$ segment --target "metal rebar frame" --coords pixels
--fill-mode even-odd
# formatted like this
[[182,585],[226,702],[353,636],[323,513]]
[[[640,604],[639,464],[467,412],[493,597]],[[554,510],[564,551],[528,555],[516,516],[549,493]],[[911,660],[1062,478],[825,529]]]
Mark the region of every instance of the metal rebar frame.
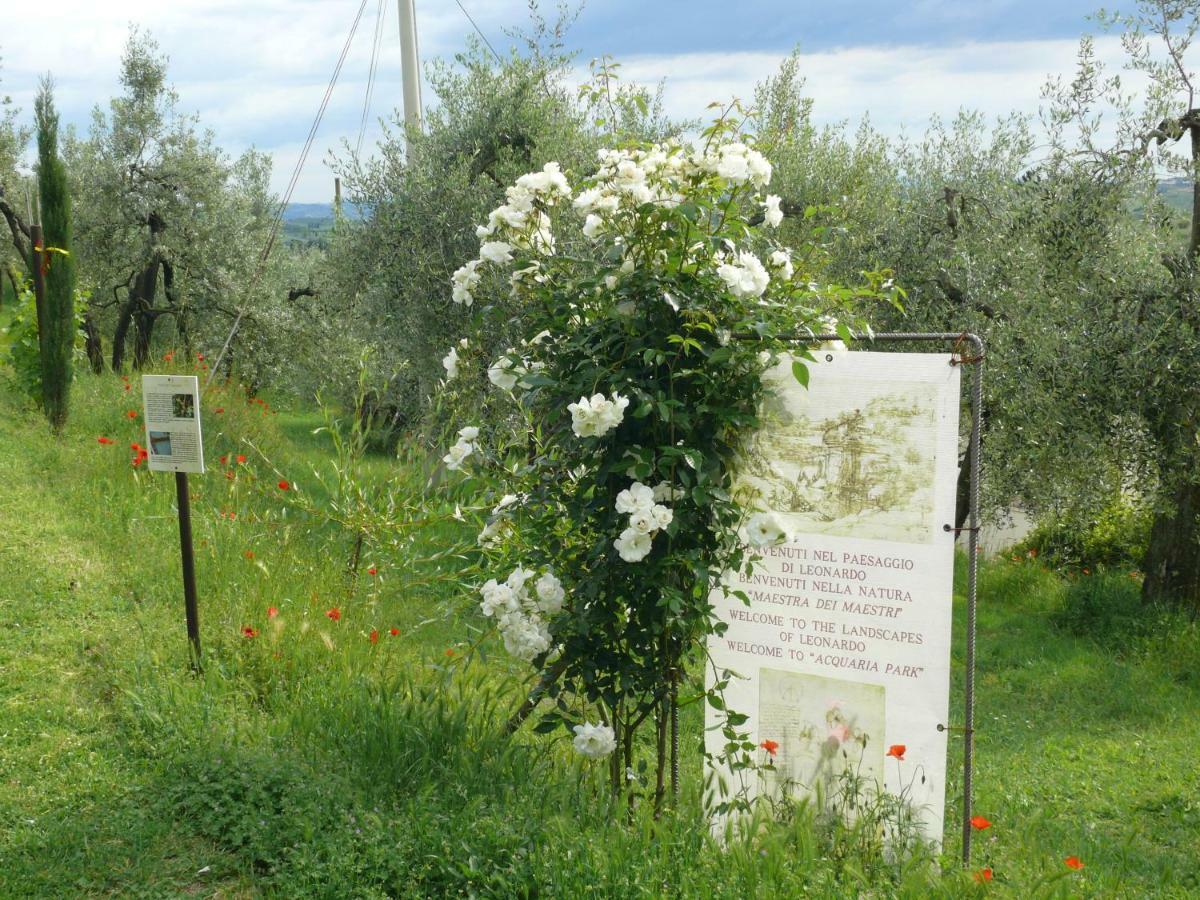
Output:
[[[984,344],[979,336],[966,332],[919,333],[915,332],[887,332],[865,335],[851,335],[854,341],[869,345],[881,342],[915,342],[936,343],[951,342],[954,348],[970,347],[970,356],[951,357],[950,365],[974,365],[975,371],[971,393],[971,430],[969,440],[969,493],[968,536],[968,591],[967,604],[963,746],[963,803],[961,824],[963,865],[969,865],[971,860],[973,783],[974,693],[976,646],[976,610],[979,554],[980,458]],[[784,339],[795,343],[812,344],[843,340],[841,334],[796,334]],[[672,760],[678,757],[677,730],[672,728]],[[947,523],[944,527],[947,531],[955,531],[954,524]],[[756,340],[751,335],[744,340]]]

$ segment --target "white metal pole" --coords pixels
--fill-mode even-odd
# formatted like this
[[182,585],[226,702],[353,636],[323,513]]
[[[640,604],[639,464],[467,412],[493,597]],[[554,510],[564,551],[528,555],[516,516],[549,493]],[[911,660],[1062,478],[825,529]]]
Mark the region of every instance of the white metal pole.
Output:
[[[421,127],[422,112],[420,92],[420,70],[415,15],[414,0],[397,0],[401,47],[404,120],[407,132],[419,131]],[[406,137],[406,155],[411,156],[411,141]]]

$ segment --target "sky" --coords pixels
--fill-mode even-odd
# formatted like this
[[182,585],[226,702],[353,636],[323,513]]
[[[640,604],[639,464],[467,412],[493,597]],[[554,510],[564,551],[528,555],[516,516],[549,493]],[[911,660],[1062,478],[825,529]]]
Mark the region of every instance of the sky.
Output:
[[[1099,31],[1087,18],[1096,8],[1093,0],[870,0],[816,3],[793,0],[589,0],[567,35],[567,47],[577,52],[581,81],[590,59],[607,54],[621,62],[621,79],[653,85],[664,79],[666,112],[681,117],[703,117],[708,102],[750,97],[755,84],[774,73],[785,56],[797,46],[818,123],[859,122],[865,114],[884,135],[919,134],[935,114],[947,119],[964,107],[997,115],[1014,110],[1035,114],[1046,76],[1071,73],[1080,34]],[[0,93],[10,94],[28,121],[38,80],[48,70],[56,81],[56,99],[64,121],[86,131],[91,109],[118,93],[119,60],[131,23],[150,31],[169,60],[169,74],[184,112],[195,113],[230,155],[253,145],[275,157],[273,184],[281,192],[288,180],[361,0],[55,0],[54,15],[16,16],[0,33]],[[377,8],[383,8],[382,42],[364,149],[381,134],[377,121],[400,105],[400,54],[395,0],[370,0],[293,200],[327,203],[334,178],[324,163],[328,151],[357,141],[366,91]],[[415,0],[422,62],[459,53],[475,29],[455,0]],[[511,29],[528,25],[527,0],[461,0],[485,38],[502,53],[512,42]],[[1100,59],[1120,63],[1118,39],[1105,35],[1096,42]],[[426,106],[437,102],[427,85],[422,93]],[[541,3],[552,14],[554,0]]]

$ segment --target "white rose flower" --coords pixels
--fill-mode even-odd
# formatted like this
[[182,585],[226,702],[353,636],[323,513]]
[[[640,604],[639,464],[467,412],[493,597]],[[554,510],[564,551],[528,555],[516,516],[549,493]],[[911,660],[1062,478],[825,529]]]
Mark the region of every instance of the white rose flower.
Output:
[[511,391],[517,383],[518,375],[513,371],[514,365],[511,359],[506,356],[496,361],[488,370],[488,378],[495,385],[505,391]]
[[579,401],[567,405],[572,417],[572,429],[577,437],[598,437],[617,427],[623,419],[624,411],[630,402],[627,398],[615,393],[608,399],[598,393],[589,398],[581,397]]
[[469,443],[461,440],[450,448],[447,454],[443,457],[443,461],[448,469],[452,470],[456,470],[460,469],[463,462],[473,451],[473,446]]
[[472,442],[477,439],[479,432],[479,428],[474,426],[468,426],[459,430],[458,435],[463,441]]
[[650,511],[656,529],[662,529],[668,527],[673,520],[673,511],[669,508],[660,504],[655,504]]
[[536,583],[535,588],[538,599],[537,607],[543,612],[552,616],[561,610],[565,596],[565,592],[560,581],[551,571],[546,571]]
[[493,510],[493,514],[497,514],[509,506],[518,501],[518,496],[511,494],[504,494]]
[[596,202],[601,197],[601,192],[599,188],[590,188],[579,193],[574,200],[572,204],[573,208],[582,215],[588,216],[592,211]]
[[491,617],[499,613],[514,611],[519,608],[513,590],[506,585],[498,583],[493,579],[486,582],[481,591],[483,598],[481,605],[481,610],[486,617]]
[[499,545],[499,536],[504,524],[504,520],[498,519],[489,523],[482,529],[477,538],[477,544],[488,549]]
[[460,305],[471,306],[474,299],[472,291],[479,283],[481,277],[477,271],[480,260],[471,260],[455,271],[452,276],[452,301]]
[[455,348],[451,348],[448,354],[442,360],[442,364],[446,372],[446,376],[447,382],[457,377],[458,371],[458,362],[459,358]]
[[526,581],[534,575],[534,572],[522,568],[519,565],[509,576],[506,582],[507,586],[513,590],[519,596],[524,589]]
[[608,756],[616,749],[617,745],[613,729],[607,725],[586,723],[574,727],[575,737],[572,742],[575,751],[586,757],[596,759]]
[[503,640],[506,650],[515,657],[530,662],[539,655],[549,650],[552,638],[544,624],[527,619],[523,619],[504,629]]
[[721,177],[735,184],[745,183],[750,177],[750,170],[745,153],[746,149],[745,145],[737,143],[722,146],[716,166],[716,173]]
[[630,300],[626,300],[616,305],[614,310],[619,316],[630,317],[636,312],[636,304]]
[[787,534],[783,526],[772,513],[760,512],[752,515],[746,524],[747,539],[752,546],[761,547],[774,545],[786,542]]
[[631,514],[642,511],[651,511],[654,505],[654,490],[643,483],[636,482],[629,488],[621,491],[617,496],[615,506],[618,512]]
[[652,535],[658,528],[655,517],[651,509],[643,509],[630,514],[629,527],[639,534],[648,534]]
[[741,298],[762,296],[769,284],[770,277],[760,260],[752,253],[744,251],[737,253],[736,262],[727,262],[718,267],[717,272],[734,296]]
[[469,342],[468,338],[464,338],[460,339],[459,344],[461,348],[465,349],[469,347]]
[[774,195],[768,195],[764,203],[764,220],[767,225],[773,228],[778,227],[783,219],[783,213],[781,207],[781,198]]
[[794,268],[788,251],[784,250],[776,250],[771,253],[769,259],[769,265],[779,273],[784,280],[790,280],[794,273]]
[[620,536],[614,542],[614,546],[623,560],[631,563],[641,561],[649,554],[652,544],[652,538],[650,534],[640,533],[631,527],[624,530]]
[[480,256],[482,260],[498,264],[506,263],[512,261],[512,253],[513,247],[509,243],[500,241],[490,241],[482,244],[480,248]]
[[595,238],[604,230],[604,221],[598,216],[590,213],[586,218],[582,231],[585,236],[589,238]]
[[756,186],[762,188],[769,183],[772,173],[772,167],[763,155],[755,150],[748,150],[746,154],[746,162],[751,182]]

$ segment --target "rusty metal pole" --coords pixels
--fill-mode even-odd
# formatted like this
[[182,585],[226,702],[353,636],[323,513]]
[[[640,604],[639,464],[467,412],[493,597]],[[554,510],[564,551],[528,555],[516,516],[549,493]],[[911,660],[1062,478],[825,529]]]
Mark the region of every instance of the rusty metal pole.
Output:
[[197,598],[188,477],[186,472],[175,472],[176,483],[185,606],[186,628],[190,648],[191,664],[194,671],[198,673],[202,671],[201,653]]

